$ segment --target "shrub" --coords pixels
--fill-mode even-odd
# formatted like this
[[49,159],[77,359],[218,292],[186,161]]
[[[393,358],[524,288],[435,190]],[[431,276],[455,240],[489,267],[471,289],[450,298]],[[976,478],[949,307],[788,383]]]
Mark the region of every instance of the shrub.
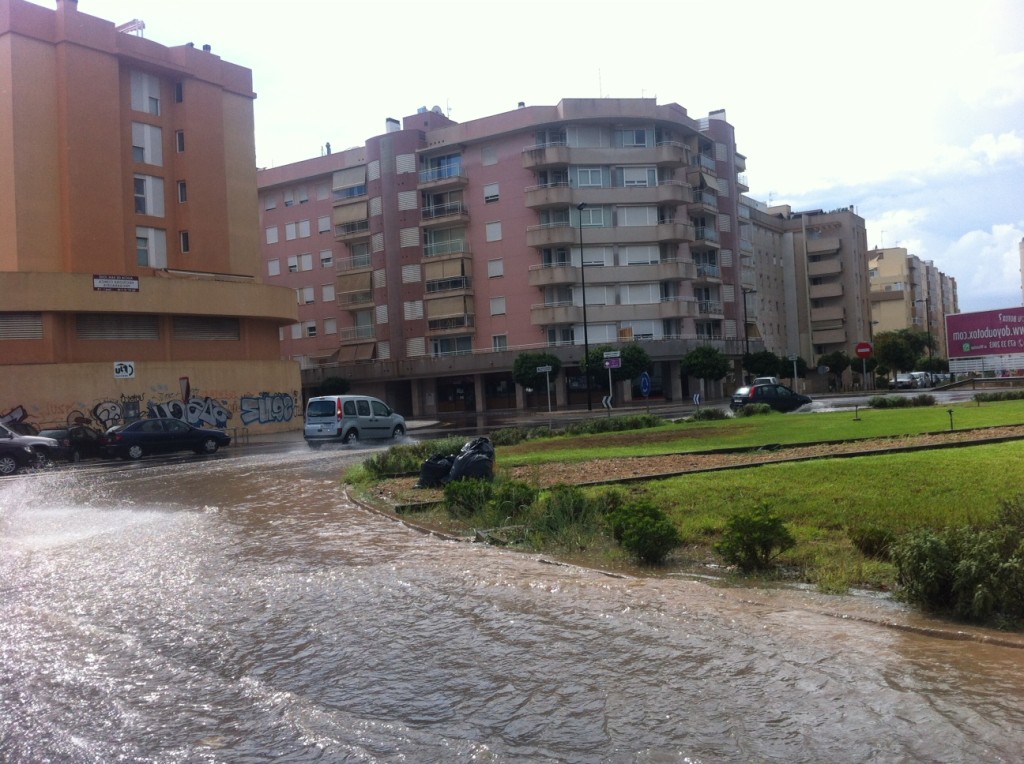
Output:
[[756,509],[735,515],[728,520],[721,540],[715,545],[715,549],[728,562],[735,565],[743,572],[767,569],[778,555],[795,545],[795,539],[783,522],[766,504]]
[[773,412],[769,404],[761,403],[749,403],[744,405],[734,413],[736,417],[746,417],[758,415],[767,415]]
[[537,489],[522,481],[500,479],[494,482],[490,502],[496,514],[501,517],[514,519],[523,516],[535,503],[540,493]]
[[449,514],[458,517],[470,517],[486,509],[493,495],[493,486],[490,481],[479,479],[467,479],[447,483],[444,488],[444,503]]
[[868,401],[867,405],[872,408],[881,409],[931,406],[935,405],[936,400],[933,395],[926,393],[921,393],[911,397],[898,395],[878,396],[872,396]]
[[920,530],[904,536],[893,546],[893,556],[897,569],[897,583],[901,588],[899,594],[908,601],[929,610],[949,613],[954,617],[970,621],[1015,624],[1024,619],[1024,495],[1003,502],[996,521],[990,528],[965,527],[940,530]]
[[709,421],[724,420],[730,418],[727,410],[712,406],[699,408],[690,417],[691,421]]
[[975,401],[979,403],[984,402],[996,402],[1003,401],[1020,400],[1024,399],[1024,390],[1007,390],[1003,391],[976,393],[973,397]]
[[565,429],[565,433],[575,435],[652,428],[665,425],[665,421],[655,415],[647,414],[633,414],[614,417],[597,417],[569,423]]
[[417,474],[426,459],[436,454],[457,454],[467,440],[457,435],[441,439],[425,441],[419,443],[394,445],[384,451],[380,451],[367,458],[363,463],[365,468],[370,475],[378,479],[390,477],[401,474]]
[[648,500],[639,500],[619,507],[607,516],[606,521],[614,539],[641,562],[649,564],[661,564],[673,548],[681,546],[682,540],[677,529],[660,509]]
[[911,405],[914,407],[922,407],[935,405],[936,400],[933,395],[926,393],[921,393],[911,397]]

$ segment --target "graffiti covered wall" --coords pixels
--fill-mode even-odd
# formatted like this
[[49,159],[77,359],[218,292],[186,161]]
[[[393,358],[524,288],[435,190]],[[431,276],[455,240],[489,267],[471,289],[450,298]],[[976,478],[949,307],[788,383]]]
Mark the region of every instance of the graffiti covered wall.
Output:
[[197,426],[252,433],[288,431],[301,428],[301,391],[298,365],[292,361],[244,363],[191,362],[182,364],[141,362],[131,365],[132,376],[125,377],[125,364],[97,363],[93,364],[8,366],[4,370],[7,378],[0,392],[0,422],[26,422],[39,428],[60,426],[71,423],[87,423],[103,428],[146,417],[167,416],[178,418]]

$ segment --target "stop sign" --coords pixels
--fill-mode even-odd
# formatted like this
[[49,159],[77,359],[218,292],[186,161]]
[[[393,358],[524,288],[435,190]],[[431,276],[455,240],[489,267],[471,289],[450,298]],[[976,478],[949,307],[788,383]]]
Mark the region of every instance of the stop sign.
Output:
[[866,358],[871,356],[873,352],[873,348],[870,342],[861,342],[856,345],[855,350],[857,356],[861,358]]

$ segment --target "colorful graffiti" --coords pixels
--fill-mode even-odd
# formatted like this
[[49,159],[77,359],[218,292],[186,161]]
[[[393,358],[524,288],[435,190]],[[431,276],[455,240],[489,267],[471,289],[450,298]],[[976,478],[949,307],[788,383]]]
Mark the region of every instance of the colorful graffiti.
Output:
[[[92,423],[103,429],[120,424],[135,421],[143,417],[174,417],[200,427],[212,427],[226,430],[233,421],[245,427],[288,423],[295,417],[298,393],[274,392],[242,393],[232,402],[234,395],[228,391],[216,390],[217,396],[202,393],[189,385],[180,384],[180,390],[175,390],[169,386],[154,386],[148,395],[122,395],[117,398],[102,399],[88,404],[79,401],[64,406],[54,403],[36,407],[26,404],[18,405],[0,416],[0,423],[18,424],[24,422],[41,427],[55,426],[59,423]],[[190,393],[188,397],[181,397],[183,391]]]

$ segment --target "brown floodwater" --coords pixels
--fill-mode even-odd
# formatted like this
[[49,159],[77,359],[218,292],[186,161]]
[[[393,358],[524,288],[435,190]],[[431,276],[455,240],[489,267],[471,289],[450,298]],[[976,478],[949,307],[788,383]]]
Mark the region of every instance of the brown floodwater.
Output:
[[1017,636],[963,628],[922,617],[883,597],[831,597],[808,591],[729,588],[690,578],[618,577],[506,550],[441,540],[357,507],[347,499],[337,478],[360,451],[342,448],[310,452],[300,445],[290,452],[237,454],[115,469],[105,466],[0,480],[0,760],[14,762],[736,762],[849,762],[1020,761],[1024,726],[1024,651]]

